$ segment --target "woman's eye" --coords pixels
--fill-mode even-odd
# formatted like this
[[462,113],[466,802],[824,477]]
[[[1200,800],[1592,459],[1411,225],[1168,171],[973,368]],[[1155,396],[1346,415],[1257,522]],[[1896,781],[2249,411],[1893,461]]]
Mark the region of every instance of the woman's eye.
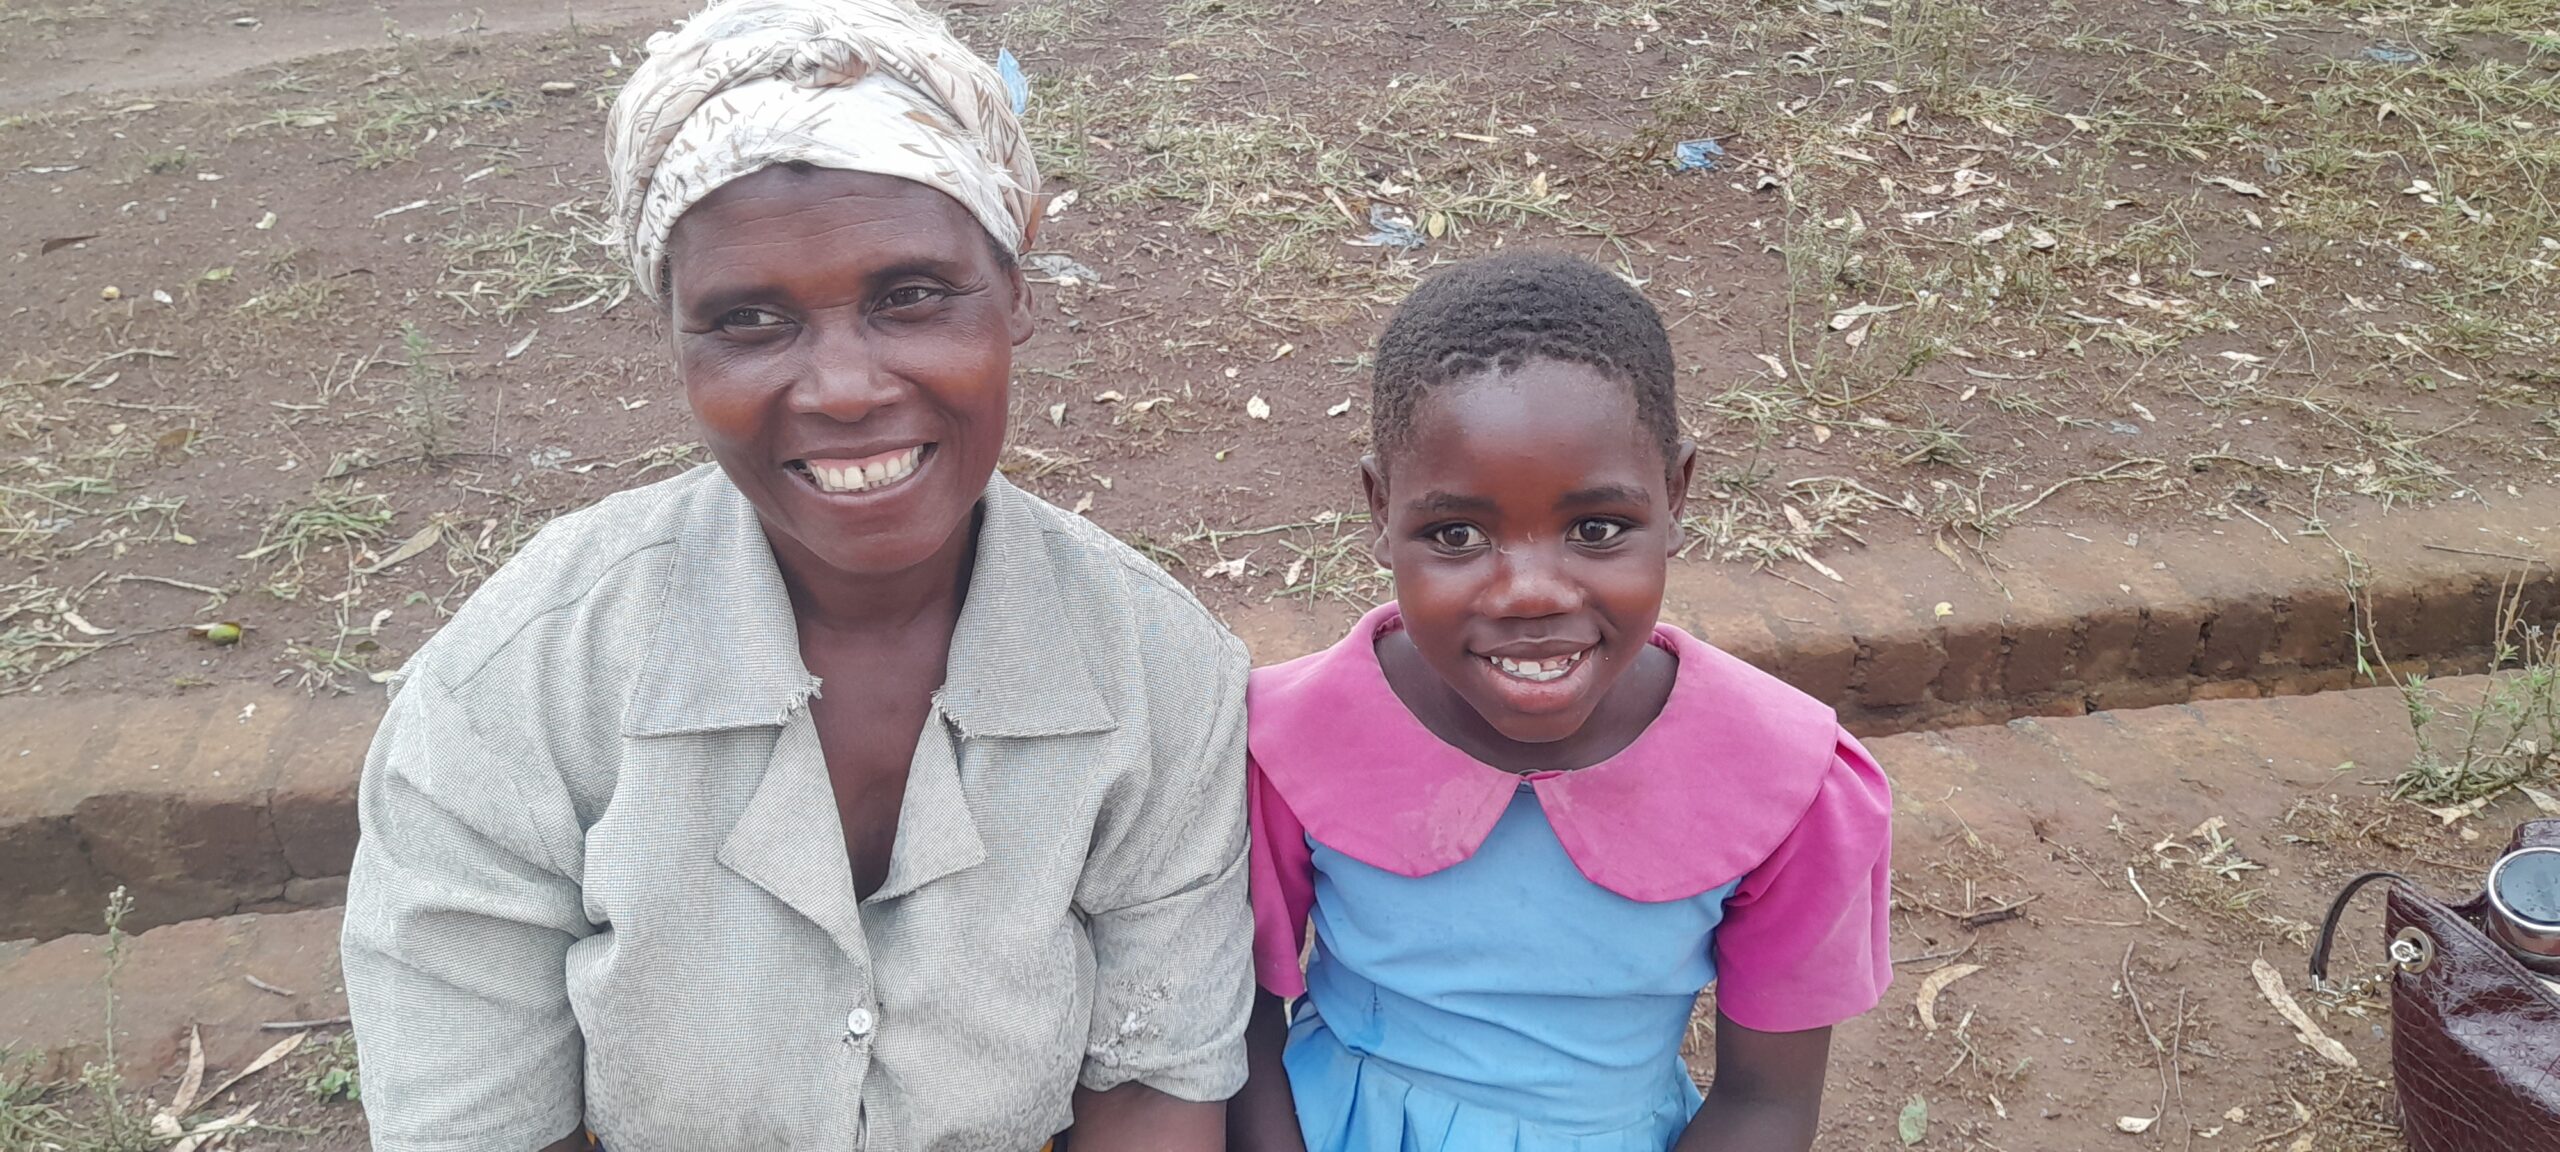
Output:
[[726,312],[719,318],[718,325],[723,328],[761,328],[777,326],[786,322],[777,314],[761,308],[741,307]]
[[1585,519],[1575,523],[1568,534],[1574,543],[1593,545],[1608,543],[1627,531],[1627,525],[1616,521],[1596,519]]
[[1429,534],[1430,541],[1440,547],[1452,550],[1462,550],[1480,546],[1484,539],[1483,533],[1473,525],[1463,524],[1450,524],[1433,529]]
[[930,287],[919,285],[912,285],[894,289],[882,298],[884,306],[891,309],[905,308],[925,303],[943,294]]

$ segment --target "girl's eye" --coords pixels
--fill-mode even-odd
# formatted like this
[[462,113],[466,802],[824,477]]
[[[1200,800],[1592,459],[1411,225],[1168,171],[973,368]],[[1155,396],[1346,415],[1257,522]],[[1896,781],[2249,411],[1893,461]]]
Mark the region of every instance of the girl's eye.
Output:
[[1484,541],[1484,534],[1477,527],[1467,524],[1447,524],[1430,530],[1428,537],[1432,543],[1447,550],[1456,551],[1479,547]]
[[724,328],[769,328],[785,323],[784,319],[777,314],[761,308],[751,307],[741,307],[726,312],[719,319],[718,326]]
[[1620,522],[1600,519],[1585,519],[1575,523],[1569,531],[1569,537],[1573,543],[1589,545],[1605,544],[1624,534],[1628,526]]

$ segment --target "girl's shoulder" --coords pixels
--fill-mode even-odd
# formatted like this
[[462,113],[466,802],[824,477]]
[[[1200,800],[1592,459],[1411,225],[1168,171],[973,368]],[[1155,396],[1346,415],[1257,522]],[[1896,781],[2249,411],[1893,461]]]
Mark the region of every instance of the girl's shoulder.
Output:
[[1248,693],[1248,742],[1256,785],[1322,843],[1367,864],[1408,876],[1429,874],[1470,857],[1524,783],[1536,792],[1547,820],[1578,868],[1594,882],[1635,900],[1684,899],[1740,878],[1768,860],[1801,824],[1843,799],[1870,806],[1884,782],[1827,705],[1674,626],[1660,626],[1654,641],[1680,660],[1671,696],[1643,736],[1607,761],[1575,771],[1520,778],[1491,768],[1440,742],[1406,712],[1381,673],[1373,647],[1383,608],[1331,649],[1254,671]]

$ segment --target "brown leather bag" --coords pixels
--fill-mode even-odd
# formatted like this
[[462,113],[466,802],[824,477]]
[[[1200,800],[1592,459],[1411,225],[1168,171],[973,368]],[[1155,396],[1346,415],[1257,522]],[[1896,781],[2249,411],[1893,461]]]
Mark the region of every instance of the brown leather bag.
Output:
[[[2354,894],[2371,880],[2390,879],[2385,922],[2393,965],[2391,1052],[2404,1140],[2416,1152],[2560,1152],[2560,996],[2486,935],[2481,926],[2487,905],[2485,893],[2449,907],[2396,873],[2374,872],[2350,880],[2328,913],[2310,963],[2312,976],[2325,981],[2331,940],[2341,915]],[[2537,820],[2519,827],[2509,848],[2560,846],[2560,820]]]

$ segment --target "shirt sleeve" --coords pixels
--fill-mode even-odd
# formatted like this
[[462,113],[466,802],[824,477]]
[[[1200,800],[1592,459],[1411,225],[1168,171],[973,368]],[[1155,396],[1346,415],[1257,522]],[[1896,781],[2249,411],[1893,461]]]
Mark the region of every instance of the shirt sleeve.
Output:
[[1761,1031],[1799,1031],[1832,1026],[1876,1006],[1892,976],[1888,943],[1891,788],[1879,767],[1855,740],[1843,733],[1832,765],[1812,804],[1776,850],[1742,880],[1715,935],[1719,1010],[1742,1026]]
[[[1187,731],[1158,743],[1159,761],[1134,793],[1107,802],[1078,897],[1096,965],[1093,1007],[1080,1083],[1097,1092],[1135,1081],[1187,1101],[1219,1101],[1233,1096],[1246,1079],[1243,1033],[1251,1008],[1250,956],[1252,929],[1248,897],[1244,792],[1246,658],[1241,645],[1228,637],[1220,653],[1213,697]],[[1154,723],[1180,725],[1161,703]]]
[[402,688],[376,734],[363,769],[359,799],[360,837],[350,877],[342,939],[343,973],[357,1042],[373,1148],[387,1152],[536,1148],[576,1131],[583,1114],[582,1040],[566,992],[565,961],[571,943],[594,930],[584,915],[577,875],[575,812],[559,779],[537,785],[520,758],[496,754],[429,672]]
[[1260,988],[1287,1001],[1305,994],[1305,973],[1301,963],[1314,897],[1314,867],[1304,828],[1284,798],[1248,758],[1248,808],[1252,857],[1251,876],[1255,968]]

